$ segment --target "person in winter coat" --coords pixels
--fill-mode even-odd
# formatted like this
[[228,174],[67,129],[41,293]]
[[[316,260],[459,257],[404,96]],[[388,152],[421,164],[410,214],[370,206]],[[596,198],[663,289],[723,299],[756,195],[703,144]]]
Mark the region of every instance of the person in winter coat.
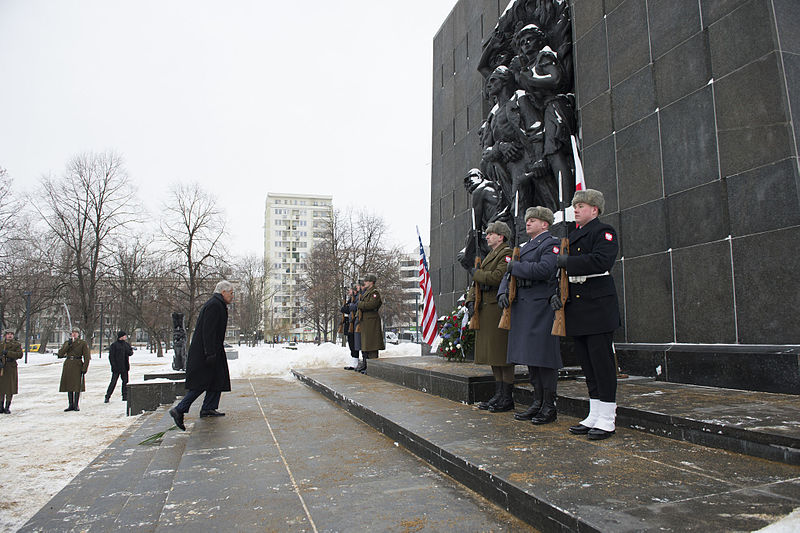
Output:
[[184,414],[188,412],[193,402],[205,391],[204,399],[200,412],[200,417],[214,417],[226,415],[217,410],[222,392],[231,390],[229,370],[224,345],[224,341],[228,318],[227,305],[233,301],[234,289],[232,282],[224,280],[217,284],[213,295],[202,307],[197,319],[187,356],[186,381],[186,393],[182,400],[169,411],[177,427],[185,431]]
[[[478,403],[478,408],[492,412],[502,412],[514,409],[513,395],[514,365],[507,362],[508,331],[498,327],[501,317],[501,312],[497,302],[497,291],[508,264],[511,260],[512,251],[507,244],[511,237],[511,230],[506,223],[498,221],[489,224],[486,229],[486,240],[491,250],[482,261],[480,267],[470,269],[474,282],[469,291],[465,305],[470,316],[478,312],[480,329],[476,331],[474,352],[476,364],[490,365],[495,379],[495,394],[489,401]],[[480,306],[475,308],[476,284],[481,292]]]
[[64,411],[79,411],[79,403],[80,393],[85,390],[85,375],[88,369],[91,358],[88,344],[80,338],[80,331],[77,327],[71,331],[71,337],[65,342],[59,350],[57,356],[65,359],[63,364],[59,392],[67,392],[69,405]]
[[615,283],[610,273],[618,253],[619,245],[615,229],[597,219],[604,209],[604,198],[601,192],[591,189],[575,192],[572,203],[577,227],[570,235],[569,255],[561,253],[557,259],[558,266],[566,269],[569,279],[569,295],[564,307],[566,334],[574,339],[575,352],[585,376],[590,400],[590,414],[577,425],[569,428],[572,434],[587,435],[590,440],[600,440],[610,437],[615,431],[617,371],[613,350],[613,333],[620,325],[619,308]]
[[526,232],[531,239],[521,246],[519,260],[508,263],[507,272],[498,292],[498,301],[501,308],[509,307],[508,286],[511,274],[516,277],[516,298],[511,304],[511,328],[509,332],[507,358],[509,363],[527,365],[531,384],[534,389],[534,402],[525,412],[515,414],[516,420],[529,420],[534,424],[544,424],[556,421],[556,393],[558,370],[562,365],[559,337],[551,335],[554,318],[554,312],[549,301],[556,291],[557,255],[560,250],[560,241],[549,233],[549,228],[554,219],[552,211],[545,207],[538,206],[527,209],[525,214]]
[[3,340],[0,344],[0,413],[6,414],[10,414],[10,407],[13,395],[18,393],[18,379],[17,360],[21,358],[23,354],[22,349],[19,342],[14,339],[14,333],[11,331],[6,331]]
[[381,318],[378,311],[382,305],[382,298],[375,285],[378,277],[374,274],[365,274],[364,279],[364,290],[357,305],[358,311],[358,322],[360,329],[362,359],[355,371],[366,373],[367,359],[378,358],[378,350],[385,350],[385,341]]
[[110,383],[105,396],[105,403],[108,403],[118,380],[121,376],[122,382],[122,401],[127,401],[127,393],[128,373],[130,369],[129,357],[132,355],[132,348],[127,342],[127,335],[125,331],[119,331],[117,337],[117,341],[111,344],[109,348],[109,358],[112,374]]
[[[349,366],[344,367],[345,370],[355,370],[359,363],[360,337],[360,333],[357,334],[355,330],[357,321],[356,316],[357,312],[358,292],[358,288],[356,284],[352,284],[348,290],[348,297],[345,303],[341,308],[341,312],[345,318],[343,325],[343,329],[346,335],[347,341],[351,356],[352,362]],[[357,345],[356,334],[359,336]]]

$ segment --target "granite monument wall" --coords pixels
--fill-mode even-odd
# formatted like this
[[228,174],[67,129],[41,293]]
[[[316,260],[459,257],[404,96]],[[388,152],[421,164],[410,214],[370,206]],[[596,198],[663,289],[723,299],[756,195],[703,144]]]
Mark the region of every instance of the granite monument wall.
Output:
[[[800,2],[787,0],[571,0],[576,96],[583,163],[588,187],[601,190],[607,199],[603,220],[615,226],[620,234],[620,255],[614,270],[624,322],[615,339],[622,370],[666,380],[730,387],[800,393],[800,329],[794,307],[800,296],[800,173],[798,169],[800,122]],[[481,160],[478,131],[491,106],[483,96],[483,77],[475,70],[483,46],[508,2],[500,0],[462,0],[456,5],[434,38],[431,209],[431,275],[439,313],[450,311],[467,286],[468,274],[455,260],[470,226],[469,198],[461,180]]]

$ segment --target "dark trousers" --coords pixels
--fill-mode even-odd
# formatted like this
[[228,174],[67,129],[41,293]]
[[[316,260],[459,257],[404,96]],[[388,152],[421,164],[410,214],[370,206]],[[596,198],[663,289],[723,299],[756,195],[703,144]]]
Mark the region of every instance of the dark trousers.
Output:
[[364,359],[373,359],[378,358],[378,350],[373,350],[375,351],[363,351],[361,352]]
[[112,375],[111,380],[106,393],[106,399],[110,398],[114,391],[118,380],[121,376],[122,382],[122,400],[126,402],[127,395],[128,372],[118,372],[112,370]]
[[350,350],[351,356],[352,357],[357,359],[359,356],[359,351],[355,349],[355,333],[347,333],[347,340],[348,346]]
[[590,399],[597,399],[603,402],[616,402],[617,374],[612,346],[613,338],[613,332],[581,336],[575,336],[575,352],[585,376]]
[[187,390],[186,394],[178,404],[175,409],[179,412],[184,414],[188,412],[192,404],[199,396],[205,392],[205,396],[201,407],[201,411],[215,410],[219,407],[219,403],[221,398],[221,391]]
[[555,392],[557,390],[558,370],[550,368],[533,366],[528,366],[528,369],[531,383],[537,391],[551,390]]

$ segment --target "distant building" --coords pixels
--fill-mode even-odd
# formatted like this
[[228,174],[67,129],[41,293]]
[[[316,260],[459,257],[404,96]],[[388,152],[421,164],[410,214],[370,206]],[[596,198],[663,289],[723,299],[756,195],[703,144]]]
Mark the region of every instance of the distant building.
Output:
[[[404,294],[403,303],[406,308],[410,310],[409,319],[408,323],[396,325],[403,328],[416,330],[421,320],[422,312],[422,292],[419,286],[419,247],[414,247],[412,251],[404,254],[400,259],[400,283]],[[426,257],[429,253],[429,248],[425,246]]]
[[305,269],[305,259],[316,243],[324,239],[327,225],[332,216],[332,196],[268,193],[265,207],[264,253],[266,283],[264,309],[265,338],[275,335],[292,340],[313,340],[315,334],[313,330],[302,323],[302,299],[299,288],[299,280]]

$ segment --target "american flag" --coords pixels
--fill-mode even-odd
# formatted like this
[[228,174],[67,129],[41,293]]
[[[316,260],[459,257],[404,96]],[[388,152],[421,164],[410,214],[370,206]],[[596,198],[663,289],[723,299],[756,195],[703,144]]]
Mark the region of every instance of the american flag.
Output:
[[433,344],[438,332],[437,317],[432,294],[432,290],[424,248],[418,228],[417,230],[420,250],[419,284],[423,294],[423,315],[421,327],[423,341],[428,344]]

